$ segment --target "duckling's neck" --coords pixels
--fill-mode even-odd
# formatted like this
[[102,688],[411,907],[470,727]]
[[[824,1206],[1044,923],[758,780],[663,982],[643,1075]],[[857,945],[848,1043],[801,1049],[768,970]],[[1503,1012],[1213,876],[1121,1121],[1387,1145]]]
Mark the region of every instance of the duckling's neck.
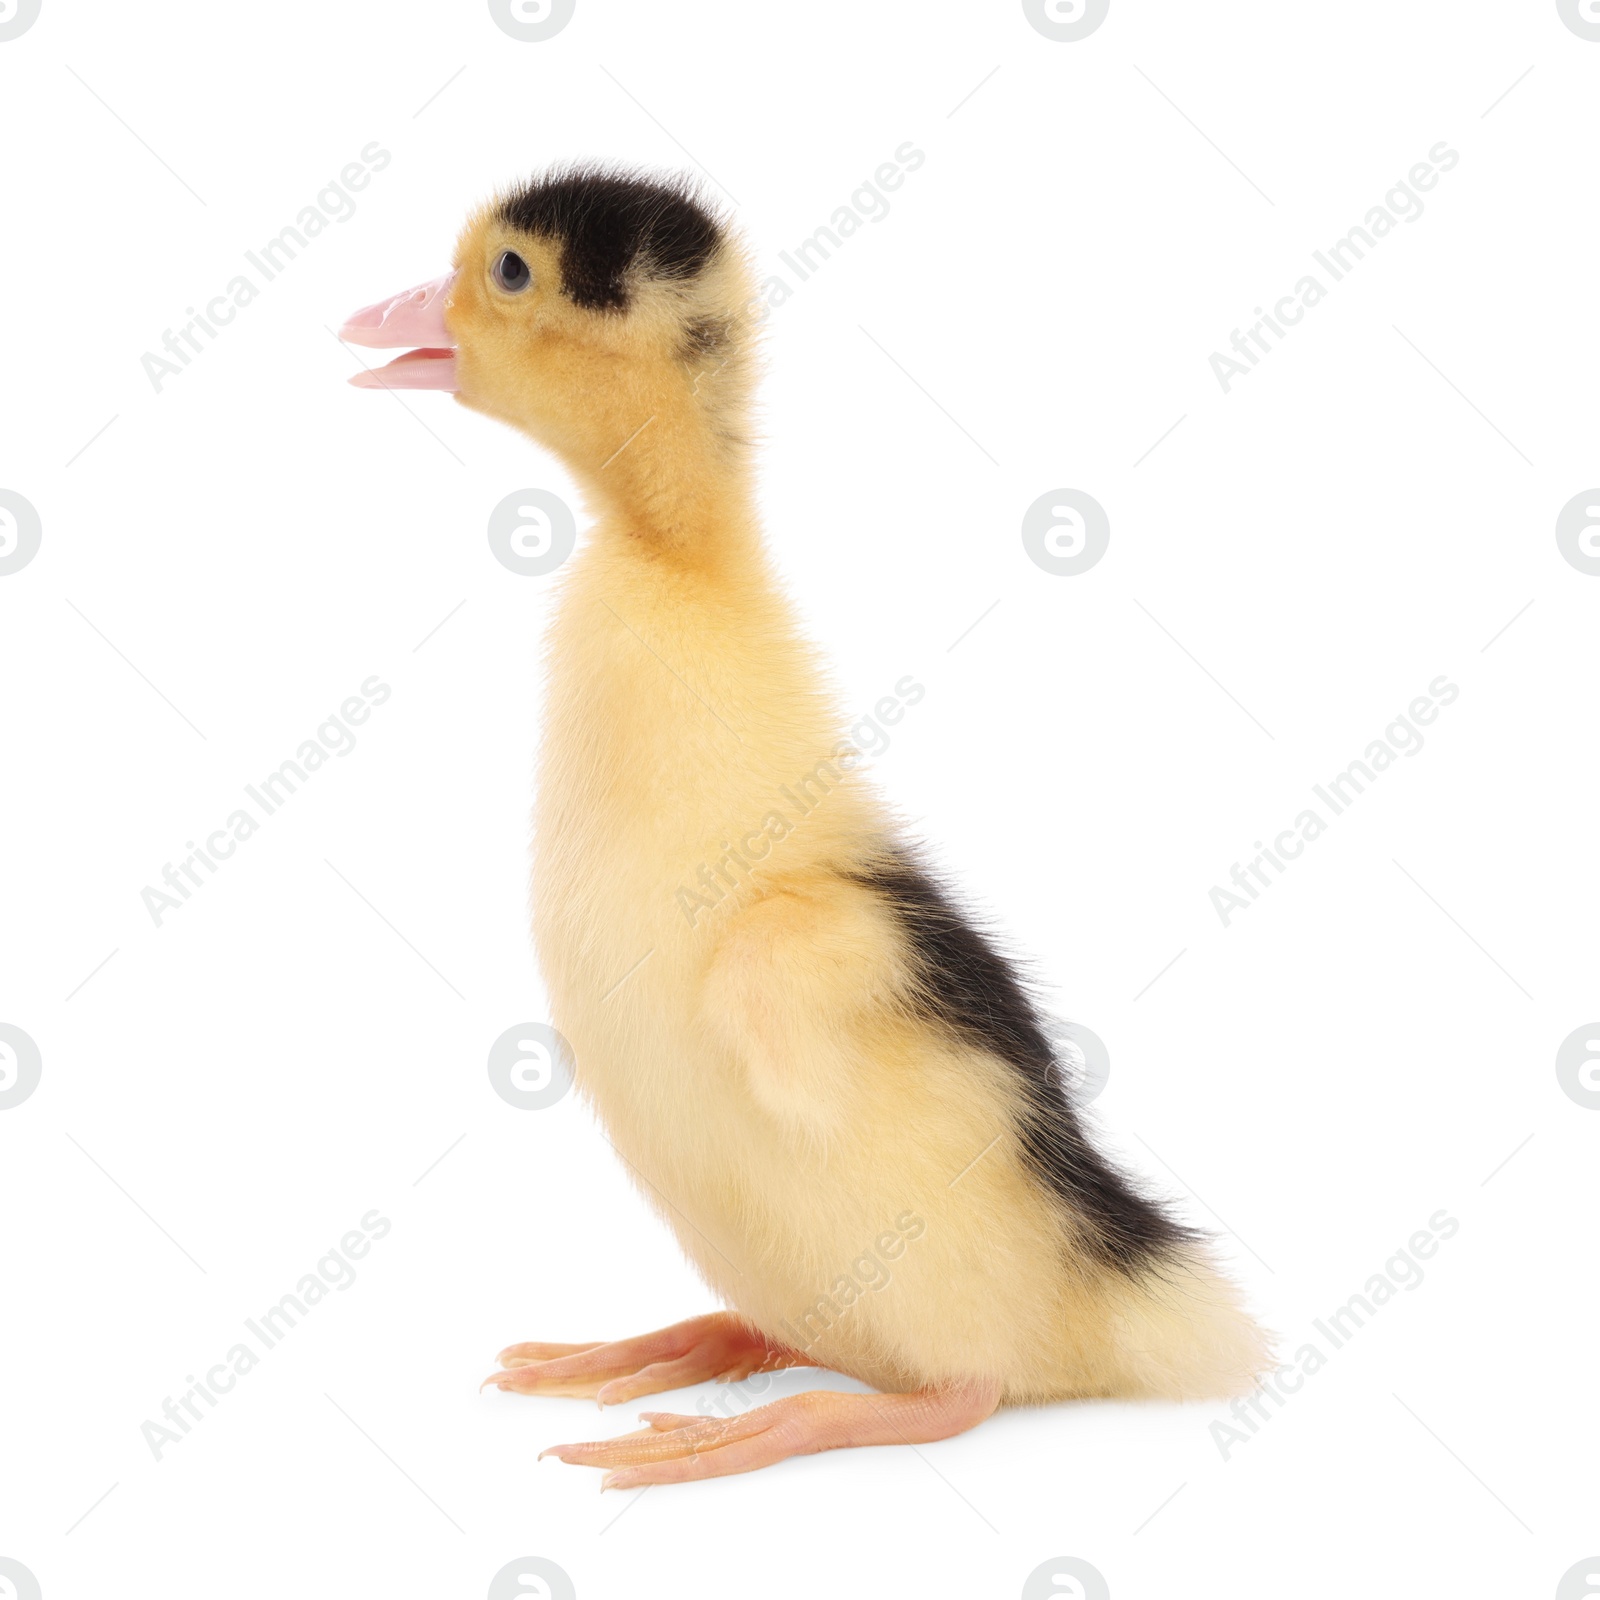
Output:
[[714,436],[700,421],[663,412],[643,418],[604,458],[589,461],[578,472],[609,536],[632,542],[642,554],[674,565],[711,571],[731,564],[739,568],[760,549],[760,533],[754,505],[753,474],[744,442]]

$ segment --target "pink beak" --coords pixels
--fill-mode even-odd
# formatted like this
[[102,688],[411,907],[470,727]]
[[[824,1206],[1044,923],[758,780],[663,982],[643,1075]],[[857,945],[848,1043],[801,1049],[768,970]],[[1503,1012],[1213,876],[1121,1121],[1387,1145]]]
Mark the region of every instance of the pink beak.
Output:
[[364,370],[348,380],[353,386],[367,388],[457,390],[455,342],[445,322],[445,308],[457,273],[453,272],[352,313],[338,334],[347,343],[374,348],[407,348],[405,353],[381,368]]

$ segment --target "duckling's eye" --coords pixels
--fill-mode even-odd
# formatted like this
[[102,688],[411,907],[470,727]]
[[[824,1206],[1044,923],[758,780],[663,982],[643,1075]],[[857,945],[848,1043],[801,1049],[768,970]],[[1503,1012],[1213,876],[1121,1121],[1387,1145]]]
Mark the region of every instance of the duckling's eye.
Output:
[[513,251],[505,251],[499,257],[492,268],[492,275],[499,286],[510,293],[518,293],[530,286],[532,279],[531,272],[526,262]]

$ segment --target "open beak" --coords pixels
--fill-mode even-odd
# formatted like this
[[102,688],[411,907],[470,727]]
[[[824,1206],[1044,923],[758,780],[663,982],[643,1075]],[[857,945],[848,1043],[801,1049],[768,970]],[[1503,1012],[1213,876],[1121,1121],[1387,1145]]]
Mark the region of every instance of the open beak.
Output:
[[374,348],[406,348],[406,353],[380,368],[363,370],[349,380],[353,386],[365,388],[428,389],[454,392],[457,388],[455,342],[445,323],[444,310],[457,273],[453,272],[352,313],[338,334],[347,343]]

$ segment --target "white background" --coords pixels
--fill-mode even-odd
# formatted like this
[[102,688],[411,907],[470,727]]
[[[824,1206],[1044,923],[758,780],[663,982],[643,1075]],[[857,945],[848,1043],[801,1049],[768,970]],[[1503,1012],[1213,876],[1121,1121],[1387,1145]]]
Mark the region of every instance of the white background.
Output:
[[[0,1017],[38,1042],[43,1082],[0,1121],[5,1421],[0,1431],[0,1554],[27,1565],[46,1596],[480,1594],[514,1557],[556,1561],[581,1595],[1015,1594],[1055,1556],[1092,1562],[1114,1596],[1546,1595],[1594,1547],[1596,1114],[1561,1092],[1558,1044],[1600,1014],[1595,712],[1600,584],[1557,552],[1556,512],[1597,480],[1594,183],[1600,54],[1545,4],[1113,5],[1091,38],[1052,43],[1013,4],[809,8],[584,1],[556,39],[517,43],[482,6],[145,7],[46,1],[36,25],[0,48],[5,366],[0,483],[38,508],[43,548],[0,586],[5,858]],[[815,1456],[747,1477],[601,1497],[596,1472],[533,1459],[546,1444],[624,1431],[635,1412],[475,1392],[504,1343],[634,1334],[711,1306],[579,1102],[519,1112],[489,1087],[488,1044],[545,1007],[528,944],[526,845],[550,579],[515,577],[489,551],[488,511],[520,487],[578,497],[555,461],[441,396],[358,393],[331,329],[353,308],[443,270],[465,213],[500,183],[575,156],[694,171],[739,220],[767,273],[908,139],[926,163],[770,320],[761,472],[773,547],[854,711],[911,673],[927,687],[876,768],[895,803],[1046,980],[1050,1003],[1106,1040],[1113,1070],[1095,1111],[1111,1146],[1207,1227],[1290,1354],[1442,1207],[1460,1231],[1274,1419],[1224,1461],[1209,1429],[1224,1407],[1100,1404],[1008,1413],[949,1443]],[[139,897],[373,673],[393,696],[307,786],[157,929]],[[393,1227],[335,1292],[158,1463],[140,1430],[374,1207]],[[1207,361],[1444,139],[1460,164],[1228,395]],[[1443,673],[1460,698],[1228,929],[1207,896]],[[160,394],[140,362],[374,139],[389,167]],[[1023,511],[1060,486],[1093,494],[1111,518],[1110,553],[1082,577],[1047,576],[1023,552]]]

